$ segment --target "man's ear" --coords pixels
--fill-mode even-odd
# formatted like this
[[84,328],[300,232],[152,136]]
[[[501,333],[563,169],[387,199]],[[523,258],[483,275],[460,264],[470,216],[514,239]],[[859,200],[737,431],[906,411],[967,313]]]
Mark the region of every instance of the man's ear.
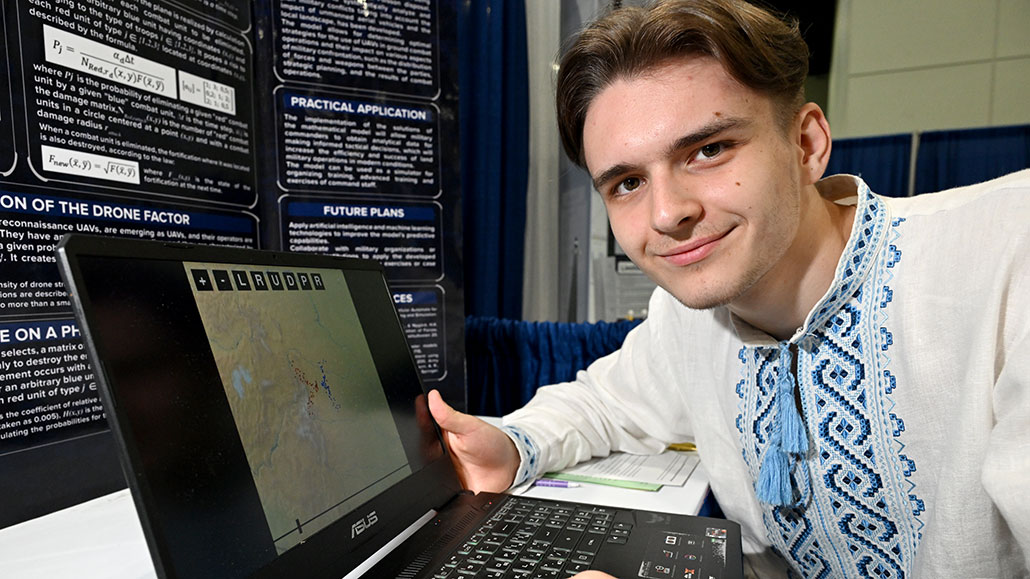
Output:
[[801,150],[802,175],[804,184],[813,184],[822,178],[829,160],[831,149],[831,135],[828,122],[822,110],[817,104],[809,102],[802,107],[796,117],[797,126],[799,130],[797,143]]

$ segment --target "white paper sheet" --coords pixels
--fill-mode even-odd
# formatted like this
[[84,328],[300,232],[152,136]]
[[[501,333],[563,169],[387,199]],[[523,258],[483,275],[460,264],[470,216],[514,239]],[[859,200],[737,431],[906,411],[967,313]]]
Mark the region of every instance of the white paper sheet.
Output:
[[638,455],[623,453],[613,453],[607,457],[592,459],[560,472],[567,474],[664,485],[682,486],[699,463],[699,458],[696,452],[667,451],[654,455]]

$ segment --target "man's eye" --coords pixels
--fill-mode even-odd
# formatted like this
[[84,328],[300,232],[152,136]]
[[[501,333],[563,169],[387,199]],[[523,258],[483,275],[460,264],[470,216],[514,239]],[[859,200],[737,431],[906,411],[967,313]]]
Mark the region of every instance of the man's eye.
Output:
[[618,194],[625,194],[633,191],[640,187],[641,183],[640,179],[635,177],[631,177],[623,180],[617,185],[615,193]]
[[723,151],[724,147],[722,143],[711,143],[700,148],[697,157],[702,160],[713,158],[718,155]]

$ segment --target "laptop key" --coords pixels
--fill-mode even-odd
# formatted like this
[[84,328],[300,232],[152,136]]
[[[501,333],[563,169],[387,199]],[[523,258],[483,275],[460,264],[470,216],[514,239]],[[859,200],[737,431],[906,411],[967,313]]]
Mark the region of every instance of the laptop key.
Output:
[[582,535],[582,533],[565,529],[558,534],[554,541],[554,546],[571,549],[576,546]]
[[477,547],[472,553],[492,555],[497,551],[499,547],[497,546],[483,544]]
[[478,563],[466,562],[456,567],[454,570],[456,573],[464,575],[474,575],[484,568],[482,563]]
[[482,553],[474,553],[466,559],[466,563],[479,565],[483,565],[487,563],[490,559],[490,555]]
[[505,560],[511,562],[519,556],[520,551],[516,549],[506,547],[495,553],[495,559],[501,560]]
[[511,568],[513,560],[509,559],[501,559],[494,557],[486,566],[487,570],[504,572]]
[[560,567],[564,565],[569,559],[569,554],[553,553],[544,558],[544,562],[548,564]]
[[563,565],[554,563],[553,562],[543,561],[537,569],[537,572],[555,572],[560,571]]
[[523,561],[528,563],[537,564],[543,559],[544,555],[543,553],[536,553],[528,551],[519,556],[519,561]]
[[491,534],[506,536],[510,535],[516,528],[516,524],[509,522],[505,521],[500,523],[492,530]]
[[529,573],[534,570],[537,564],[538,563],[529,561],[519,560],[512,564],[511,570],[516,573]]
[[591,566],[587,563],[577,562],[571,562],[565,567],[564,572],[571,576],[580,572],[588,570]]
[[570,563],[578,563],[588,565],[593,562],[593,556],[583,553],[577,553],[572,556]]
[[600,547],[602,539],[601,535],[589,534],[584,536],[576,547],[576,552],[585,553],[591,555],[595,555]]
[[552,547],[547,556],[547,558],[554,559],[567,559],[571,556],[572,550],[567,548],[561,547]]
[[558,531],[554,528],[545,526],[538,531],[534,537],[534,542],[539,541],[543,541],[549,544],[553,542],[557,535]]

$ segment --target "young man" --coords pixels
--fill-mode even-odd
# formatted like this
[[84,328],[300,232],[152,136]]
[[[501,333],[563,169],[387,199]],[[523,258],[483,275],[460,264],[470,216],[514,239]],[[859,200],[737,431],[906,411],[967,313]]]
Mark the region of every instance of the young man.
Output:
[[587,169],[605,203],[615,236],[632,260],[660,286],[651,298],[648,320],[630,334],[620,351],[596,362],[574,382],[543,388],[526,407],[506,417],[503,431],[454,411],[432,393],[429,402],[466,484],[473,490],[501,490],[545,472],[612,451],[658,452],[671,442],[694,439],[725,516],[742,524],[750,574],[771,578],[792,572],[807,577],[1025,577],[1030,553],[1030,388],[1030,171],[964,189],[900,200],[877,197],[857,177],[822,178],[832,147],[829,128],[820,107],[802,100],[808,52],[796,29],[739,0],[679,0],[612,12],[583,32],[563,58],[557,89],[559,121],[567,154]]

